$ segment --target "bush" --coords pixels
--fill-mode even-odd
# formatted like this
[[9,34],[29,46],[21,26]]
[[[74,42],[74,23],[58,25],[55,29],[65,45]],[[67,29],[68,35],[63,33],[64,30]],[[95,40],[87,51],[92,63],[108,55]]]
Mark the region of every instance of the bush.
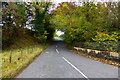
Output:
[[115,32],[113,32],[110,34],[103,32],[97,32],[97,36],[96,34],[95,38],[92,39],[96,42],[96,45],[92,46],[96,49],[103,50],[113,51],[117,51],[118,49],[118,43],[119,37],[119,33]]

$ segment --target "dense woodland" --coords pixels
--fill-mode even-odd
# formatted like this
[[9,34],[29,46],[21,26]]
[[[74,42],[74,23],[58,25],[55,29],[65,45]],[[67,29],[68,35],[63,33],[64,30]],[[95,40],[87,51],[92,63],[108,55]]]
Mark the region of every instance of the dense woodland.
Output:
[[[45,43],[52,40],[54,36],[55,29],[58,29],[63,31],[66,33],[61,37],[63,37],[65,42],[69,45],[74,46],[78,46],[88,48],[103,50],[112,51],[120,51],[120,24],[120,2],[102,2],[104,3],[96,2],[81,2],[77,3],[73,2],[63,2],[58,5],[55,9],[51,10],[52,7],[56,7],[51,3],[53,2],[33,2],[29,3],[21,2],[12,2],[6,3],[8,2],[3,2],[2,5],[2,20],[3,24],[2,31],[3,35],[2,40],[3,44],[3,48],[10,47],[16,40],[20,38],[24,35],[29,35],[41,43]],[[27,24],[28,28],[24,26],[26,26]]]
[[117,50],[120,48],[118,48],[120,37],[120,26],[119,21],[120,17],[120,13],[118,12],[120,8],[120,3],[112,2],[100,3],[96,3],[92,2],[88,3],[83,2],[82,4],[81,2],[81,6],[79,6],[73,3],[64,3],[60,4],[57,8],[53,13],[55,15],[53,19],[52,20],[54,24],[60,28],[64,27],[62,28],[66,31],[65,32],[64,38],[67,43],[71,45],[71,44],[73,45],[80,46],[84,47],[97,49],[104,50],[109,50],[109,51],[113,50]]

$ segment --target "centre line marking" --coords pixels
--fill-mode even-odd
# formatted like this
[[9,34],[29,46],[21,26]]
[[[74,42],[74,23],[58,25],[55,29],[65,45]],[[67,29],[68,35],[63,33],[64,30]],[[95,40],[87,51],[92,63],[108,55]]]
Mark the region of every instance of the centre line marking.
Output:
[[59,52],[56,48],[56,51],[59,55]]
[[66,59],[67,58],[61,57],[69,64],[77,71],[88,80],[89,80],[87,76],[76,67]]

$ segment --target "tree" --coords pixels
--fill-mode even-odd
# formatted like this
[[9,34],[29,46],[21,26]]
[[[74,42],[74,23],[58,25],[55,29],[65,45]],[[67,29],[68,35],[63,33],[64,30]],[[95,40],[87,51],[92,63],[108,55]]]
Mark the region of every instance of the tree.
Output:
[[35,18],[34,24],[35,22],[35,28],[38,33],[38,37],[40,40],[40,42],[44,42],[47,40],[47,36],[49,40],[50,39],[51,40],[53,36],[54,28],[53,28],[50,26],[48,25],[50,25],[49,20],[51,15],[48,14],[48,9],[51,4],[50,2],[35,2],[37,3],[33,3],[33,5],[35,9],[35,15],[36,13]]
[[[3,20],[3,24],[4,24],[2,28],[3,36],[3,40],[2,38],[3,44],[3,48],[5,44],[7,46],[13,43],[13,39],[18,37],[19,33],[21,28],[24,28],[26,16],[25,18],[25,6],[22,2],[21,4],[11,2],[7,3],[8,2],[3,2],[2,6],[3,6],[2,12],[3,12],[2,18]],[[18,6],[22,5],[21,6],[21,7]]]
[[[64,35],[64,39],[68,44],[73,45],[80,45],[80,42],[83,42],[85,46],[85,47],[90,46],[96,42],[102,44],[102,43],[109,44],[106,42],[111,42],[111,38],[113,42],[113,43],[110,44],[116,44],[117,42],[114,43],[114,42],[119,40],[119,31],[120,33],[118,26],[118,18],[117,16],[119,15],[117,11],[118,11],[118,7],[119,7],[116,2],[106,2],[102,3],[98,2],[99,3],[89,2],[82,2],[82,5],[76,5],[73,3],[67,3],[64,2],[60,4],[59,5],[53,12],[53,18],[51,22],[56,26],[56,28],[60,29],[64,29],[65,33]],[[110,36],[108,37],[102,36],[101,38],[99,35],[100,33],[100,35],[104,34]],[[100,37],[101,39],[104,41],[99,41]],[[113,35],[116,35],[116,37],[113,38]],[[107,37],[107,39],[105,38]],[[95,37],[96,36],[98,37]]]

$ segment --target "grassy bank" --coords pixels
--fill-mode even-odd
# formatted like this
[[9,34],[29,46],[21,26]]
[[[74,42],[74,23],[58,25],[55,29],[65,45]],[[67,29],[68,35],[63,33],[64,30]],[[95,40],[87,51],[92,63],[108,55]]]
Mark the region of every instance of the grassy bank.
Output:
[[25,48],[10,50],[6,50],[1,53],[3,54],[0,54],[0,55],[2,58],[2,68],[1,66],[2,70],[2,78],[12,78],[18,74],[20,71],[21,73],[21,69],[22,71],[27,65],[33,61],[35,57],[39,55],[47,46],[33,45],[35,46],[30,46]]
[[[22,33],[17,36],[19,37],[12,38],[12,44],[8,44],[10,45],[8,47],[4,47],[3,51],[2,49],[2,54],[0,54],[0,58],[2,58],[2,60],[1,59],[0,61],[2,61],[2,66],[1,65],[2,74],[2,78],[13,78],[18,74],[26,67],[39,55],[40,55],[41,52],[48,47],[48,45],[44,45],[40,44],[38,40],[29,33],[31,32],[26,31],[26,33]],[[5,45],[7,44],[2,44]]]

